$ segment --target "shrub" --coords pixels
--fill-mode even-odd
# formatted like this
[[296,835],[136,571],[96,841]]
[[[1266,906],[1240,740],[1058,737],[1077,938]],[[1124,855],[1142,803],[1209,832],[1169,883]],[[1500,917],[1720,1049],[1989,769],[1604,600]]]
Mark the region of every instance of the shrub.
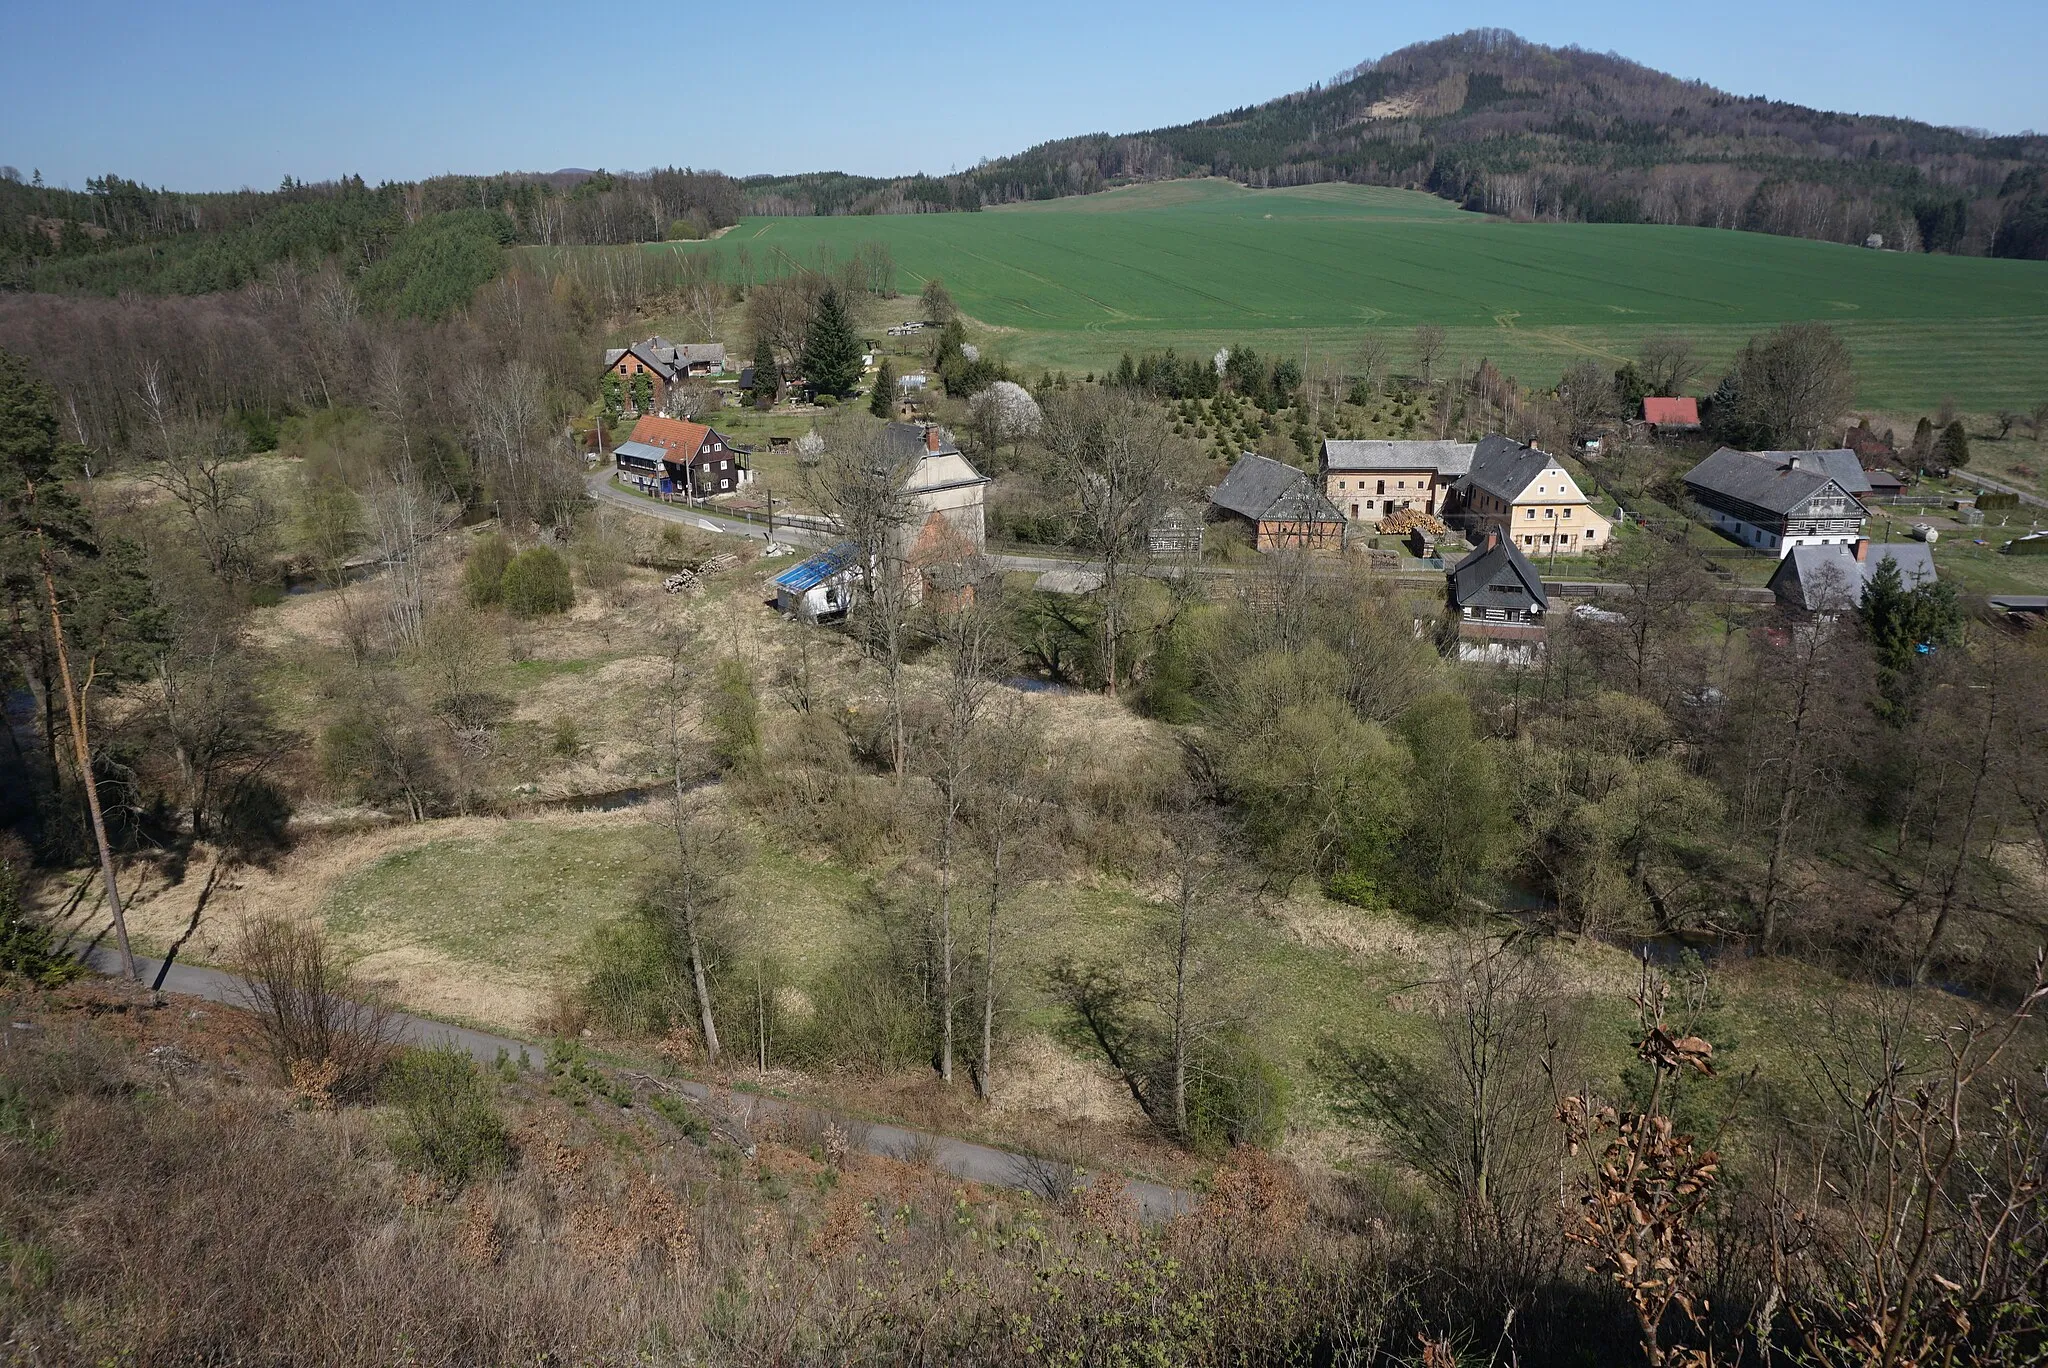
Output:
[[1286,1084],[1278,1069],[1239,1033],[1222,1034],[1198,1051],[1189,1073],[1188,1108],[1190,1140],[1199,1149],[1211,1151],[1234,1145],[1268,1146],[1280,1135],[1285,1116]]
[[574,603],[574,594],[568,566],[556,552],[546,547],[536,547],[520,553],[506,566],[501,580],[500,597],[506,609],[518,617],[534,617],[564,612]]
[[322,934],[276,917],[253,921],[241,934],[235,958],[245,980],[239,994],[282,1073],[293,1075],[295,1067],[326,1067],[322,1090],[331,1101],[351,1101],[371,1093],[396,1049],[398,1020],[376,1004],[333,958]]
[[512,559],[510,544],[502,534],[492,534],[476,543],[465,564],[463,578],[464,596],[472,607],[484,607],[497,604],[500,600],[503,576]]
[[39,986],[55,987],[83,973],[83,966],[57,948],[47,927],[31,919],[20,898],[18,878],[10,862],[0,859],[0,980],[19,977]]
[[840,401],[838,397],[829,393],[821,393],[816,395],[814,401],[818,406],[827,408],[836,407]]
[[452,1044],[408,1051],[392,1065],[383,1094],[400,1109],[406,1129],[397,1146],[401,1158],[452,1185],[460,1185],[479,1175],[498,1172],[508,1166],[512,1156],[511,1139],[482,1073],[468,1054]]
[[282,851],[289,845],[288,827],[293,811],[290,799],[277,785],[259,777],[251,777],[236,785],[223,806],[218,817],[217,834],[221,844],[241,860],[256,862]]

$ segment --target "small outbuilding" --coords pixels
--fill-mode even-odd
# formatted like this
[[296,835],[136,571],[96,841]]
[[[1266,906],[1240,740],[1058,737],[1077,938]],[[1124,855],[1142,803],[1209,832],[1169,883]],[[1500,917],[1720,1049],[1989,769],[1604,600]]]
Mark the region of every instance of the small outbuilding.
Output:
[[782,572],[771,580],[777,610],[811,622],[844,616],[853,604],[861,576],[860,556],[856,544],[849,540],[813,556]]
[[1698,433],[1702,427],[1696,399],[1691,397],[1644,397],[1643,402],[1643,419],[1654,436]]

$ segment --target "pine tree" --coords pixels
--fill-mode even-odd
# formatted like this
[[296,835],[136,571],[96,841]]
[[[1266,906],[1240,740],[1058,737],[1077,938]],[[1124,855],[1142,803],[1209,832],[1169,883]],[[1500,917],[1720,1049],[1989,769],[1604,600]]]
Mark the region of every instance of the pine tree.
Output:
[[765,409],[771,408],[779,396],[779,377],[772,346],[764,335],[757,342],[754,357],[754,402],[757,408]]
[[885,358],[880,364],[870,400],[869,411],[877,418],[888,419],[893,415],[892,402],[896,381],[891,363]]
[[1932,421],[1924,415],[1917,422],[1909,453],[1916,463],[1924,462],[1931,456],[1935,441]]
[[1969,440],[1963,422],[1959,418],[1949,423],[1942,433],[1937,449],[1941,464],[1953,469],[1961,468],[1967,465],[1970,459]]
[[862,349],[837,288],[828,287],[821,295],[807,333],[802,360],[803,375],[814,390],[843,397],[851,394],[858,385],[862,372]]

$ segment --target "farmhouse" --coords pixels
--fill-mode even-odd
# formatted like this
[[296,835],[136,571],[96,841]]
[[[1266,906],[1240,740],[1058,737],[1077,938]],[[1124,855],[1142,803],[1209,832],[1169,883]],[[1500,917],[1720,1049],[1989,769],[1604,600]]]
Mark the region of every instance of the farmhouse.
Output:
[[1931,548],[1920,542],[1876,543],[1860,538],[1848,545],[1797,545],[1784,557],[1768,584],[1779,603],[1791,609],[1830,617],[1853,610],[1861,603],[1864,590],[1880,565],[1889,560],[1898,570],[1906,590],[1937,582],[1937,575]]
[[610,349],[605,353],[604,373],[619,376],[630,402],[634,377],[641,374],[649,375],[653,394],[652,408],[658,409],[664,404],[668,388],[679,381],[692,377],[722,375],[726,369],[725,347],[720,343],[676,344],[658,335],[624,348]]
[[1850,451],[1746,453],[1723,447],[1687,472],[1683,480],[1707,523],[1744,545],[1784,556],[1795,546],[1848,546],[1859,540],[1868,512],[1849,485],[1854,483],[1867,493],[1871,485]]
[[1239,521],[1252,529],[1255,549],[1265,551],[1286,548],[1336,551],[1344,545],[1345,518],[1336,505],[1321,494],[1307,473],[1256,454],[1244,453],[1222,482],[1209,491],[1210,504],[1224,519]]
[[1470,471],[1476,444],[1449,441],[1323,440],[1318,461],[1323,493],[1351,521],[1373,523],[1404,508],[1435,515],[1451,485]]
[[662,496],[704,498],[735,492],[748,478],[738,454],[726,436],[702,424],[650,416],[637,420],[628,440],[615,449],[614,455],[620,481]]
[[980,473],[941,427],[894,421],[883,429],[883,452],[912,498],[901,553],[917,580],[913,595],[920,600],[929,594],[959,599],[971,594],[975,562],[985,549],[985,496],[989,478]]
[[1539,574],[1520,548],[1496,530],[1489,530],[1480,546],[1447,571],[1448,610],[1456,632],[1458,656],[1464,660],[1528,663],[1542,652],[1548,601]]
[[1495,433],[1481,440],[1474,453],[1470,472],[1453,486],[1452,501],[1469,531],[1479,535],[1496,531],[1526,554],[1583,554],[1603,548],[1611,536],[1612,522],[1597,512],[1555,456]]

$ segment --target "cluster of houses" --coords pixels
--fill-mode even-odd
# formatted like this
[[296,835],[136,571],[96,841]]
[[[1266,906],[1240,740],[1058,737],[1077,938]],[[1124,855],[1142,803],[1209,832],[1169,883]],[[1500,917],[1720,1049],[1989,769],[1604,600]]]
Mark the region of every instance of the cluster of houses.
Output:
[[[1613,522],[1594,508],[1575,476],[1554,455],[1497,433],[1474,443],[1447,441],[1324,441],[1314,474],[1255,454],[1244,454],[1210,495],[1211,517],[1245,526],[1256,549],[1338,550],[1351,544],[1358,529],[1405,529],[1421,519],[1463,529],[1475,548],[1447,571],[1448,604],[1463,656],[1475,659],[1529,660],[1540,652],[1549,600],[1535,560],[1598,552],[1613,536]],[[1869,499],[1895,492],[1896,480],[1865,469],[1852,449],[1745,452],[1722,447],[1685,474],[1684,483],[1700,517],[1735,542],[1781,560],[1768,585],[1780,603],[1800,611],[1835,615],[1853,608],[1879,565],[1891,561],[1909,589],[1935,580],[1931,549],[1922,542],[1873,544],[1865,534]],[[1692,401],[1675,401],[1648,416],[1679,431],[1698,428]]]
[[653,390],[649,412],[659,412],[665,407],[669,388],[692,378],[714,378],[726,374],[726,350],[722,343],[677,344],[657,335],[623,348],[608,349],[605,354],[603,375],[619,377],[625,396],[633,396],[635,377],[646,374]]
[[1477,443],[1438,441],[1324,440],[1315,475],[1255,454],[1245,453],[1209,497],[1217,517],[1245,525],[1257,549],[1338,549],[1348,544],[1356,527],[1379,527],[1403,513],[1419,513],[1480,536],[1492,531],[1527,555],[1583,555],[1604,548],[1612,534],[1612,522],[1596,510],[1557,457],[1497,433]]

